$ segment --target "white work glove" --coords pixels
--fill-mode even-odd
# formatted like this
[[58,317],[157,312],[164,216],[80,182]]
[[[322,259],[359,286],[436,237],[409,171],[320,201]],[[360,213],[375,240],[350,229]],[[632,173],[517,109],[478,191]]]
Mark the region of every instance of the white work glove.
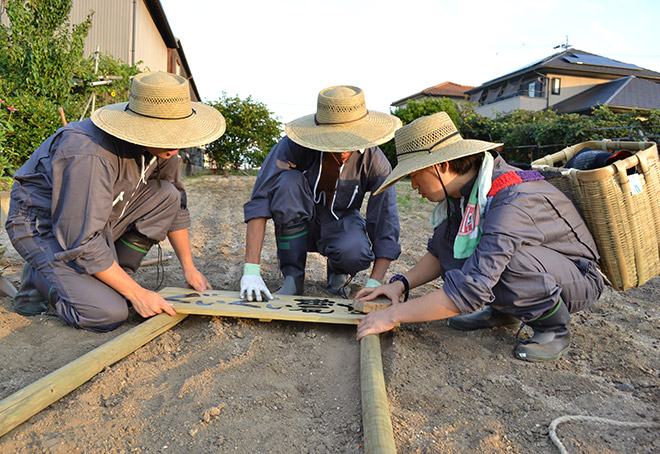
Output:
[[240,293],[240,297],[252,301],[255,299],[260,302],[262,301],[262,292],[267,300],[274,299],[260,275],[260,264],[245,263],[243,276],[240,283],[241,287]]

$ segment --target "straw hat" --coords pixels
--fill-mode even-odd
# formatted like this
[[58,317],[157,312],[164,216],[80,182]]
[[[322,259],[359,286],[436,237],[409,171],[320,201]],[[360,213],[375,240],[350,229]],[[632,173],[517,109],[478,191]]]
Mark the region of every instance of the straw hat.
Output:
[[401,178],[412,173],[436,164],[483,152],[502,145],[501,143],[493,143],[479,140],[463,139],[449,116],[444,111],[432,115],[419,118],[397,130],[395,136],[395,141],[398,163],[391,173],[378,190],[374,194],[381,192]]
[[316,150],[330,152],[343,152],[377,146],[393,138],[395,130],[401,126],[401,122],[397,117],[387,114],[367,110],[363,91],[359,87],[349,86],[334,86],[322,90],[318,96],[316,113],[296,119],[285,126],[286,135],[297,144]]
[[138,145],[168,149],[194,147],[209,143],[219,138],[225,132],[225,120],[221,113],[209,106],[195,102],[191,102],[188,81],[181,76],[163,72],[147,72],[136,75],[133,79],[128,102],[114,104],[103,107],[93,113],[91,119],[96,126],[115,137]]

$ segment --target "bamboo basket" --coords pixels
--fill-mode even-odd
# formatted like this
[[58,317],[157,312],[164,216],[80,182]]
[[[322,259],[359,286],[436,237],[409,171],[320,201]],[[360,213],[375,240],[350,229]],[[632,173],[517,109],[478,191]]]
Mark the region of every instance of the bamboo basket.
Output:
[[[642,285],[652,278],[660,274],[660,165],[656,143],[649,142],[623,142],[606,140],[580,143],[532,162],[532,167],[544,174],[547,179],[569,197],[582,215],[596,242],[601,258],[601,270],[615,289],[622,291]],[[605,151],[627,150],[635,154],[605,167],[593,170],[568,169],[556,166],[565,163],[583,149],[588,148]]]

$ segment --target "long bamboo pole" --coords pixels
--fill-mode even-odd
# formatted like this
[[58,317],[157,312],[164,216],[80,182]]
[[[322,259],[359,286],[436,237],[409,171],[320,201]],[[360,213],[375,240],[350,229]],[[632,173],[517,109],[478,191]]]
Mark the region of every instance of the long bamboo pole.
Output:
[[160,314],[149,319],[135,327],[28,386],[0,401],[0,437],[31,417],[58,400],[90,379],[106,367],[115,363],[186,318],[188,314],[178,314],[173,317],[166,314]]
[[383,454],[396,453],[393,432],[384,379],[379,334],[370,334],[361,339],[361,358],[360,362],[362,407],[362,417],[364,429],[365,454]]

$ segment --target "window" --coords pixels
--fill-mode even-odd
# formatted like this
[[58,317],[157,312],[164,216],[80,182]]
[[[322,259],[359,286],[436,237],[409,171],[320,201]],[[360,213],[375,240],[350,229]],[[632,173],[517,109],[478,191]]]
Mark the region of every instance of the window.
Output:
[[551,81],[551,94],[555,95],[559,95],[560,94],[561,84],[561,79],[559,78],[552,78]]
[[535,97],[536,93],[536,82],[534,81],[528,83],[528,96],[531,97]]
[[535,97],[544,97],[545,90],[543,85],[541,81],[537,79],[537,80],[526,81],[521,84],[521,95],[530,97],[534,98]]

